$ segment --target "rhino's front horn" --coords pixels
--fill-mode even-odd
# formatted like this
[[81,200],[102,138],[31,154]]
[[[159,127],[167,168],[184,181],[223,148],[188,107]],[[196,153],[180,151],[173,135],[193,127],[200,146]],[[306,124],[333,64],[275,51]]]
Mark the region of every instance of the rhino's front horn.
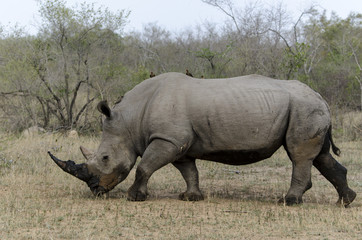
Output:
[[75,164],[75,162],[70,160],[66,161],[63,161],[57,158],[49,152],[48,153],[49,155],[56,164],[64,171],[74,176],[83,181],[88,182],[92,177],[93,176],[89,174],[86,164]]

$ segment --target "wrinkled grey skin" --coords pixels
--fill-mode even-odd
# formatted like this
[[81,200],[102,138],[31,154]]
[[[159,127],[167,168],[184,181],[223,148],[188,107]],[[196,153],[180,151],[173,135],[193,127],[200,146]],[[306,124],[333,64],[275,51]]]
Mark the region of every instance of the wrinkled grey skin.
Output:
[[88,160],[86,164],[89,173],[99,179],[90,189],[96,194],[105,193],[125,179],[135,164],[137,156],[143,157],[136,169],[136,178],[128,193],[128,199],[132,201],[144,201],[147,196],[147,182],[154,172],[164,166],[171,163],[180,171],[187,184],[187,191],[179,195],[180,199],[194,201],[204,199],[199,187],[198,171],[195,164],[195,159],[209,160],[232,165],[242,165],[256,162],[270,157],[279,147],[284,146],[293,165],[292,178],[290,189],[282,201],[289,205],[302,202],[302,196],[311,186],[311,168],[313,164],[333,185],[339,194],[339,201],[346,206],[354,200],[356,193],[348,187],[346,176],[347,170],[334,159],[330,153],[330,145],[338,156],[339,150],[333,143],[331,133],[331,123],[329,107],[319,94],[300,82],[277,80],[257,75],[252,75],[226,79],[196,79],[177,73],[166,73],[143,82],[127,93],[122,100],[111,109],[102,101],[97,108],[105,115],[102,139],[98,149],[94,154],[82,147],[82,152]]

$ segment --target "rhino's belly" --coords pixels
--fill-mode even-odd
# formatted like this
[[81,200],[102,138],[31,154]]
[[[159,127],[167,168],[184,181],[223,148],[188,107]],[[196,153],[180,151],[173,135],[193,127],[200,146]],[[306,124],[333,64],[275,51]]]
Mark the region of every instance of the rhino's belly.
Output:
[[275,151],[280,147],[280,145],[274,147],[270,149],[248,150],[230,150],[210,152],[202,154],[191,156],[198,159],[211,161],[218,162],[231,165],[244,165],[254,163],[268,158],[272,156]]

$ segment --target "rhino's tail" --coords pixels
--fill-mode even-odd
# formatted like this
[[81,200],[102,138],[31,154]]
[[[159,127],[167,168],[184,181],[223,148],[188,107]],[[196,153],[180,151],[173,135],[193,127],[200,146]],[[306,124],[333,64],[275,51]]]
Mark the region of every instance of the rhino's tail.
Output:
[[341,152],[339,148],[335,145],[332,137],[332,126],[331,124],[328,130],[328,137],[332,147],[332,151],[338,156],[340,156]]

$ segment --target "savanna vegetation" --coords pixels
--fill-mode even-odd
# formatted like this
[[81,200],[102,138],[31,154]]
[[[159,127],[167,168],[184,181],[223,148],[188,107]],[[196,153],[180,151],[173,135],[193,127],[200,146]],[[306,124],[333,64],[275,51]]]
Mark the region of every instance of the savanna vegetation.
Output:
[[[34,125],[42,127],[48,130],[75,129],[85,132],[99,131],[99,115],[93,113],[95,104],[101,99],[105,99],[112,103],[138,83],[148,78],[151,71],[157,74],[170,71],[183,72],[187,69],[196,77],[219,78],[250,74],[259,74],[281,79],[297,79],[306,83],[321,94],[325,98],[335,111],[333,115],[338,116],[346,112],[360,110],[362,85],[361,73],[362,37],[362,13],[351,13],[348,18],[343,19],[334,14],[329,16],[313,7],[304,10],[296,20],[284,9],[282,4],[267,6],[252,2],[240,8],[234,5],[231,1],[207,0],[202,1],[217,8],[229,17],[229,21],[218,23],[207,22],[192,29],[188,29],[178,32],[171,32],[154,24],[146,25],[143,31],[127,33],[124,31],[130,12],[123,10],[114,11],[86,3],[76,7],[67,7],[65,0],[47,1],[40,1],[38,34],[32,35],[24,32],[21,27],[0,27],[0,104],[1,128],[6,131],[19,132]],[[362,123],[352,126],[354,132],[361,135]],[[339,129],[343,128],[339,123],[337,118],[336,125]]]
[[[362,234],[362,175],[362,114],[361,110],[362,94],[361,57],[362,53],[362,13],[352,13],[344,20],[333,13],[330,17],[312,6],[295,19],[286,12],[282,4],[269,7],[252,2],[240,8],[228,0],[202,0],[227,14],[229,21],[221,23],[206,22],[198,27],[177,32],[171,32],[155,24],[149,24],[140,32],[124,32],[130,13],[125,10],[112,11],[86,2],[78,7],[67,7],[64,0],[40,0],[38,34],[27,34],[20,26],[6,27],[0,24],[0,239],[359,239]],[[347,167],[349,186],[359,194],[349,208],[334,205],[338,196],[333,186],[314,168],[312,172],[313,187],[304,194],[304,204],[290,207],[277,204],[277,200],[286,193],[289,187],[292,166],[285,152],[281,149],[270,159],[255,164],[238,167],[197,160],[200,177],[200,187],[207,199],[200,202],[185,202],[177,200],[178,194],[186,188],[183,178],[173,166],[166,166],[155,173],[149,181],[150,196],[146,202],[130,202],[126,200],[127,191],[133,182],[135,174],[133,169],[127,179],[111,191],[108,198],[95,198],[85,184],[61,171],[46,154],[49,150],[64,160],[71,159],[80,163],[83,158],[79,150],[79,144],[96,150],[100,140],[101,115],[94,109],[98,101],[105,99],[111,104],[137,84],[148,78],[151,72],[158,74],[173,71],[185,73],[187,68],[195,77],[220,78],[256,73],[275,78],[300,80],[319,92],[331,106],[335,141],[343,153],[337,160]],[[45,128],[46,133],[17,134],[32,126]],[[70,137],[63,132],[74,128],[82,134]]]

